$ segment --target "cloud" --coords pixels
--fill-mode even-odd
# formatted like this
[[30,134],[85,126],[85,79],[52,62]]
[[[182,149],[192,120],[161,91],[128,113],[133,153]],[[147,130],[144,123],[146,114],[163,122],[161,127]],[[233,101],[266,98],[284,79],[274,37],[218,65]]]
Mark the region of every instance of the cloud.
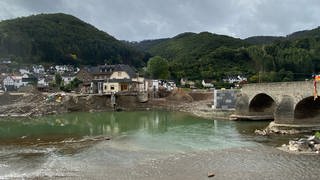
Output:
[[255,35],[285,35],[295,31],[313,28],[319,26],[320,22],[320,1],[316,0],[213,0],[138,0],[53,0],[0,0],[0,20],[41,13],[50,13],[61,12],[73,15],[120,39],[127,40],[134,40],[153,39],[167,37],[171,37],[183,32],[199,32],[204,31],[244,38]]

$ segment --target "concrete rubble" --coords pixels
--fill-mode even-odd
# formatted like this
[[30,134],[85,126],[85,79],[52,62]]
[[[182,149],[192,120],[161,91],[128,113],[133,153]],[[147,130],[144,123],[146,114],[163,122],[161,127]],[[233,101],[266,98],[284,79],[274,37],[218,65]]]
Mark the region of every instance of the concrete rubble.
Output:
[[320,139],[315,136],[310,136],[306,138],[301,138],[297,140],[290,140],[288,144],[284,144],[278,149],[283,150],[289,152],[300,153],[304,153],[319,154],[320,150]]

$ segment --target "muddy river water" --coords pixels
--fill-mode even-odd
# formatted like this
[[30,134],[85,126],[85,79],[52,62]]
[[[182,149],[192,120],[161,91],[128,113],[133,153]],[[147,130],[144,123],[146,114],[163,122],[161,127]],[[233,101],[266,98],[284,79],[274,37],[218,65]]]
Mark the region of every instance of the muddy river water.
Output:
[[76,113],[35,118],[17,119],[0,119],[0,179],[34,179],[38,178],[53,179],[208,179],[208,172],[216,175],[211,179],[320,179],[320,155],[303,155],[291,154],[275,149],[295,137],[279,135],[275,136],[258,136],[254,134],[254,129],[261,129],[267,126],[268,122],[236,122],[200,119],[184,113],[160,111],[148,111],[144,112],[114,112],[92,113]]

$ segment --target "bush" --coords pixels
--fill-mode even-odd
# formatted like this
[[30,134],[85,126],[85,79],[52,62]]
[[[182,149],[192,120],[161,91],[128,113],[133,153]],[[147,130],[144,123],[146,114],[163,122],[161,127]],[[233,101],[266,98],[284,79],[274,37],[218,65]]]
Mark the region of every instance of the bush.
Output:
[[320,132],[316,132],[315,135],[316,138],[320,139]]

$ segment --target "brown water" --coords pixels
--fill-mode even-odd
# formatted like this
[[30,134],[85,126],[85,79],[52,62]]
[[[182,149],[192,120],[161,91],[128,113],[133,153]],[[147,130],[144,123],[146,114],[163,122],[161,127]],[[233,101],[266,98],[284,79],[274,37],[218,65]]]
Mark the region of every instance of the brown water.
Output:
[[216,174],[215,179],[318,179],[320,175],[318,168],[320,164],[319,156],[287,154],[274,148],[288,142],[289,136],[275,136],[263,137],[254,135],[254,130],[264,128],[269,122],[238,122],[207,120],[194,117],[183,113],[171,112],[151,111],[149,112],[117,112],[95,113],[79,113],[45,117],[34,119],[1,119],[0,124],[0,179],[49,178],[74,179],[207,179],[207,173],[212,172]]

